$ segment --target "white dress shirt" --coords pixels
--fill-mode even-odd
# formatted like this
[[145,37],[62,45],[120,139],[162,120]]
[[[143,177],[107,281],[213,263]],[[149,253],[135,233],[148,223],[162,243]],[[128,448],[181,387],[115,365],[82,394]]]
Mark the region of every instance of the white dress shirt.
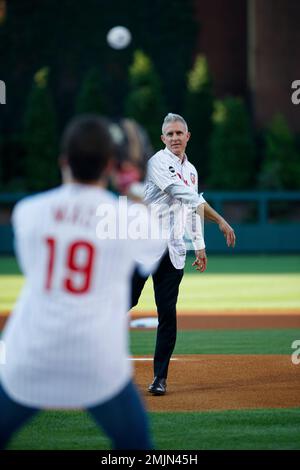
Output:
[[[200,218],[195,212],[195,208],[200,204],[204,204],[205,200],[202,195],[198,196],[198,176],[197,171],[193,165],[189,162],[186,156],[182,160],[166,148],[156,153],[148,162],[147,176],[145,187],[145,203],[156,209],[159,213],[164,232],[168,234],[168,247],[171,260],[175,268],[180,269],[184,267],[186,256],[186,246],[184,240],[185,233],[191,238],[194,250],[199,250],[205,248],[202,225]],[[174,197],[170,191],[169,190],[174,186],[178,195]],[[182,191],[182,197],[179,195]]]

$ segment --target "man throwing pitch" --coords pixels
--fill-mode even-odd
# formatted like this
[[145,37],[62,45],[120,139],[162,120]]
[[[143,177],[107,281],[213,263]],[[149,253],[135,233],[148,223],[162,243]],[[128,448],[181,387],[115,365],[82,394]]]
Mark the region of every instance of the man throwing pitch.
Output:
[[[183,277],[186,254],[186,247],[183,237],[186,232],[192,240],[196,258],[193,264],[197,270],[201,272],[205,271],[207,262],[202,224],[203,217],[217,223],[226,240],[228,246],[235,246],[235,233],[228,223],[206,202],[202,195],[198,196],[198,183],[197,170],[188,160],[185,152],[190,135],[186,121],[180,115],[169,113],[164,119],[161,138],[166,147],[157,153],[148,161],[148,170],[145,189],[145,203],[157,209],[164,229],[168,231],[168,249],[163,252],[157,269],[153,276],[153,283],[158,316],[158,324],[154,362],[154,380],[147,390],[154,395],[164,395],[166,390],[169,362],[175,346],[177,329],[176,312],[176,306],[180,283]],[[137,305],[141,293],[147,278],[141,275],[138,268],[133,275],[132,296],[132,307]]]

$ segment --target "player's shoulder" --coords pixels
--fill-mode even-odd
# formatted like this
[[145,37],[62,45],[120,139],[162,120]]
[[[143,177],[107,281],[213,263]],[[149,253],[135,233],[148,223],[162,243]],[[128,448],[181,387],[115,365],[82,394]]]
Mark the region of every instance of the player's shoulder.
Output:
[[38,193],[27,196],[18,202],[16,206],[21,208],[30,207],[41,205],[45,203],[48,199],[50,201],[56,198],[60,198],[65,191],[65,185],[61,185],[59,186],[51,189]]
[[19,214],[26,213],[24,212],[32,213],[38,208],[44,208],[47,200],[51,200],[56,197],[60,197],[62,190],[62,186],[46,191],[28,196],[22,199],[15,205],[14,210],[14,214],[18,213]]
[[107,189],[103,189],[102,191],[101,189],[101,201],[107,203],[118,204],[119,199],[119,195]]

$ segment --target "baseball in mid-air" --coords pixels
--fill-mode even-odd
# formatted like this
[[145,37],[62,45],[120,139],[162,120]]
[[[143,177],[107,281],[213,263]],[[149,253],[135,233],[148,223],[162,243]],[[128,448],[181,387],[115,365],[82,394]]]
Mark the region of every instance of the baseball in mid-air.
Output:
[[109,31],[107,35],[107,41],[110,47],[114,48],[115,49],[121,49],[125,48],[130,44],[131,40],[131,34],[129,30],[125,27],[121,26],[116,26],[109,30]]

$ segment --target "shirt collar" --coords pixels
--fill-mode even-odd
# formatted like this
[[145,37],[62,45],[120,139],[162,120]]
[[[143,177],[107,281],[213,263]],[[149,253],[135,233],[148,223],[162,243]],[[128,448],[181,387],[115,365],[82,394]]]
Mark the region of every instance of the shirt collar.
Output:
[[176,159],[177,162],[181,164],[183,164],[188,161],[186,153],[184,156],[182,161],[178,156],[177,156],[170,151],[166,146],[164,150],[164,151],[169,154],[172,158]]

